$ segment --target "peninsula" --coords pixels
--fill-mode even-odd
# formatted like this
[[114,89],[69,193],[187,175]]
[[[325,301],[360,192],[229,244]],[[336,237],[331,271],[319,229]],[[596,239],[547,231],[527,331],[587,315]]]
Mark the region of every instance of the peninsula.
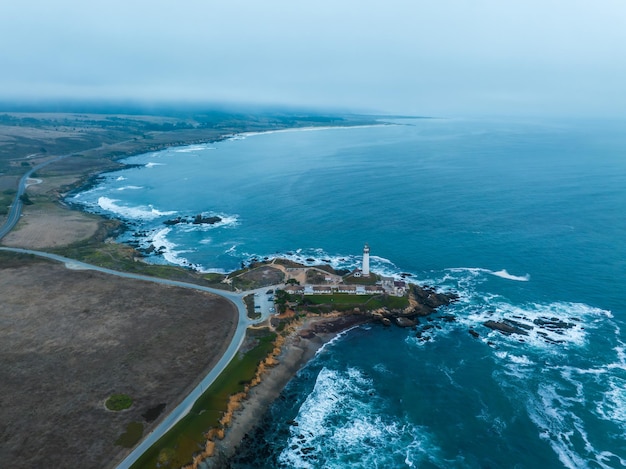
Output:
[[[379,277],[374,274],[366,281],[355,272],[341,273],[326,265],[307,267],[279,259],[254,263],[231,275],[201,274],[190,269],[147,264],[138,250],[112,241],[123,227],[122,223],[73,210],[62,202],[66,192],[89,183],[102,172],[119,168],[122,157],[171,146],[216,141],[234,133],[300,126],[354,125],[373,122],[366,117],[270,115],[262,117],[241,114],[111,115],[92,113],[26,113],[0,112],[0,222],[4,228],[0,235],[0,288],[3,328],[0,353],[4,361],[1,396],[22,396],[19,401],[1,407],[8,439],[1,444],[0,459],[15,461],[16,466],[107,467],[129,467],[134,462],[124,458],[137,443],[160,428],[170,432],[141,457],[155,460],[163,467],[179,467],[217,453],[216,463],[231,453],[258,415],[271,401],[297,369],[329,338],[353,325],[372,320],[418,328],[418,318],[455,299],[430,289]],[[216,219],[191,214],[166,223],[219,223]]]

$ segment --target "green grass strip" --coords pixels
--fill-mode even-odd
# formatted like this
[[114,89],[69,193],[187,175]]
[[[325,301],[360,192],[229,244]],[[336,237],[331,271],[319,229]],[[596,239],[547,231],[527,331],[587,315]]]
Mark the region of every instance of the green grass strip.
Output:
[[141,456],[131,467],[132,469],[157,468],[163,469],[180,467],[191,462],[194,454],[203,449],[205,441],[204,434],[211,428],[217,427],[220,419],[226,410],[230,396],[244,390],[245,385],[253,379],[259,364],[273,350],[276,335],[268,331],[258,338],[258,344],[245,354],[236,356],[215,381],[204,393],[196,403],[188,415],[179,421],[176,425]]

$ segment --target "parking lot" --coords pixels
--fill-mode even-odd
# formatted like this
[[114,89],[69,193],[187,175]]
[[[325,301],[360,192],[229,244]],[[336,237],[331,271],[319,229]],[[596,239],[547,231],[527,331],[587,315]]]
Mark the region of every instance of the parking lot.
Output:
[[274,297],[274,293],[273,289],[260,289],[255,292],[254,297],[255,312],[261,314],[263,319],[265,319],[275,312]]

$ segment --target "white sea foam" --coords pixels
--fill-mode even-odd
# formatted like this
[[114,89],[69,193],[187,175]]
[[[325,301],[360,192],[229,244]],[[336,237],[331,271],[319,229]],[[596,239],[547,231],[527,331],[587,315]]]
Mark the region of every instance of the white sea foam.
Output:
[[[313,390],[303,403],[296,418],[298,425],[291,428],[287,444],[279,457],[279,462],[287,467],[300,468],[326,467],[335,468],[350,466],[358,463],[360,467],[396,467],[403,462],[406,466],[419,465],[422,461],[434,461],[440,451],[434,444],[425,429],[395,420],[385,420],[384,413],[376,411],[376,406],[380,404],[371,379],[354,367],[344,372],[323,368],[318,376]],[[380,447],[386,447],[384,454],[379,451]]]
[[507,428],[507,424],[505,420],[499,417],[493,417],[489,412],[488,406],[483,403],[483,407],[480,413],[476,417],[484,422],[490,426],[490,430],[498,435],[502,435],[503,431]]
[[171,228],[167,227],[160,230],[154,234],[152,243],[161,253],[164,259],[169,262],[176,265],[198,269],[199,266],[190,263],[185,257],[180,255],[191,252],[190,250],[176,250],[177,245],[169,240],[168,240],[167,235],[171,232]]
[[192,145],[184,147],[183,147],[173,150],[176,153],[190,153],[198,151],[200,151],[208,149],[216,149],[213,147],[209,147],[209,146],[205,144],[203,145]]
[[144,188],[142,186],[138,186],[130,185],[129,186],[125,186],[115,189],[118,191],[135,190],[139,190]]
[[496,272],[490,272],[492,275],[509,280],[520,281],[526,282],[530,280],[530,276],[531,275],[527,274],[523,276],[519,276],[513,275],[508,273],[507,270],[504,269]]
[[114,180],[119,181],[123,181],[127,179],[128,178],[126,178],[122,176],[119,176]]
[[494,354],[499,358],[509,362],[516,365],[528,366],[536,364],[525,355],[520,356],[515,354],[504,351],[498,351]]
[[532,399],[528,404],[530,417],[540,430],[539,436],[549,443],[561,462],[565,467],[573,469],[587,467],[585,459],[578,453],[571,443],[575,436],[586,438],[586,434],[580,432],[582,425],[581,419],[567,408],[567,405],[556,391],[554,384],[543,383],[539,385],[538,398]]
[[150,162],[144,165],[146,166],[144,167],[148,168],[152,168],[156,166],[161,166],[166,164],[164,163]]
[[201,273],[226,273],[224,269],[218,268],[206,268],[200,264],[191,262],[184,254],[195,252],[191,249],[175,249],[179,246],[169,239],[168,235],[174,231],[176,227],[157,228],[142,235],[142,247],[147,248],[152,244],[157,251],[159,255],[166,261],[170,263],[195,270]]
[[217,216],[221,218],[221,221],[211,224],[207,224],[203,223],[199,224],[187,223],[181,223],[176,225],[176,229],[184,232],[209,231],[218,228],[236,228],[239,224],[239,215],[231,215],[215,212],[203,212],[202,216],[208,217],[213,216]]
[[[506,361],[508,368],[516,369],[519,373],[496,373],[502,386],[509,387],[521,402],[526,402],[527,413],[537,427],[539,436],[549,444],[563,465],[568,468],[591,467],[614,468],[624,464],[624,459],[595,445],[615,446],[610,440],[619,441],[619,435],[606,435],[606,439],[595,440],[588,435],[588,428],[596,427],[592,415],[613,425],[619,425],[622,432],[626,432],[626,375],[610,372],[607,365],[596,363],[590,368],[584,368],[568,365],[552,365],[546,367],[537,363],[525,363],[514,365],[511,360],[512,352],[499,350],[494,353],[500,359]],[[596,396],[603,396],[599,400]]]
[[603,393],[603,397],[601,401],[596,402],[596,412],[602,419],[616,423],[622,428],[622,431],[626,432],[626,379],[616,376],[611,376],[608,381],[608,387],[610,388]]
[[72,200],[76,200],[80,199],[89,194],[95,193],[96,192],[100,192],[106,189],[102,186],[98,186],[76,194],[72,197]]
[[523,276],[512,275],[505,269],[498,271],[493,271],[488,269],[480,268],[458,267],[460,268],[453,268],[445,269],[451,272],[468,272],[474,275],[474,276],[478,276],[485,273],[505,279],[509,280],[526,282],[530,280],[530,274],[526,274]]
[[341,340],[341,338],[347,334],[354,329],[355,329],[362,326],[359,325],[355,325],[338,333],[337,335],[330,340],[326,342],[316,351],[315,356],[319,355],[320,354],[325,351],[326,348],[331,346],[335,343]]
[[505,336],[496,331],[488,332],[489,337],[493,340],[508,342],[516,342],[523,341],[535,347],[544,348],[552,348],[556,345],[567,346],[583,346],[587,343],[588,329],[592,329],[606,318],[611,316],[610,312],[589,306],[581,303],[557,302],[546,304],[535,303],[519,305],[511,304],[501,297],[494,296],[490,297],[485,295],[482,299],[474,298],[472,302],[461,304],[456,307],[458,323],[468,327],[476,327],[480,330],[486,321],[507,322],[527,333]]
[[[530,418],[537,426],[539,437],[549,444],[563,465],[568,468],[592,467],[589,463],[594,458],[596,463],[593,467],[610,468],[616,467],[616,461],[624,466],[624,459],[611,452],[596,448],[590,438],[586,427],[589,417],[584,416],[587,400],[586,394],[589,383],[580,379],[589,370],[580,370],[574,367],[564,366],[559,368],[565,383],[554,379],[540,381],[535,391],[535,385],[527,386],[528,380],[524,379],[508,383],[516,391],[526,388],[524,401]],[[623,430],[626,417],[626,394],[623,390],[626,383],[622,380],[614,381],[610,379],[610,391],[604,394],[605,400],[597,403],[596,413],[606,420],[620,424]],[[602,386],[601,382],[594,381],[593,387]],[[605,444],[602,439],[595,443]],[[575,389],[573,394],[570,385]]]
[[146,206],[129,207],[118,204],[119,200],[106,197],[103,196],[98,199],[98,206],[102,209],[128,220],[151,220],[163,216],[167,216],[175,214],[175,211],[161,211],[150,205]]
[[391,372],[384,363],[378,363],[372,368],[375,370],[379,373],[385,375],[389,375],[392,373]]

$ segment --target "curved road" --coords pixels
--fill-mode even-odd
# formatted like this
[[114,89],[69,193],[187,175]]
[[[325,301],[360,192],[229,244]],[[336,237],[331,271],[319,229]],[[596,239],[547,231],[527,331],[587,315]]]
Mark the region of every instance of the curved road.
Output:
[[[156,428],[142,440],[124,460],[118,465],[118,469],[128,469],[147,450],[189,412],[196,401],[221,373],[236,354],[244,339],[246,330],[249,326],[265,321],[270,315],[270,311],[262,311],[261,317],[255,320],[248,319],[247,310],[242,300],[245,295],[256,293],[271,287],[239,293],[234,293],[193,284],[107,269],[46,252],[17,248],[0,247],[1,251],[24,253],[46,258],[63,263],[69,268],[81,270],[92,270],[115,276],[204,291],[221,296],[232,302],[238,309],[238,324],[230,344],[222,357],[214,367],[178,406],[172,410]],[[0,240],[14,228],[20,218],[23,204],[20,198],[25,192],[28,180],[34,172],[52,163],[76,154],[72,153],[58,156],[35,166],[22,176],[18,185],[18,190],[5,222],[0,228]]]
[[[118,465],[118,469],[127,469],[135,463],[137,459],[189,412],[196,401],[221,373],[236,354],[245,336],[246,329],[250,326],[265,321],[270,315],[270,311],[263,311],[260,318],[253,320],[248,318],[247,310],[243,302],[243,297],[252,293],[258,293],[271,287],[266,287],[257,290],[235,293],[183,282],[118,271],[89,264],[46,252],[17,248],[0,247],[0,251],[6,251],[29,254],[54,260],[65,264],[67,268],[81,270],[92,270],[115,276],[204,291],[221,296],[229,300],[237,307],[239,315],[237,327],[230,344],[222,357],[214,367],[178,406],[172,410],[156,428],[142,440],[124,460]],[[19,211],[17,216],[19,220]]]
[[72,154],[61,155],[39,164],[33,167],[23,175],[19,182],[17,192],[13,203],[11,206],[4,225],[0,227],[0,240],[10,232],[19,221],[23,204],[20,198],[25,192],[27,185],[27,181],[34,172],[52,163],[76,154],[78,153],[70,153]]

